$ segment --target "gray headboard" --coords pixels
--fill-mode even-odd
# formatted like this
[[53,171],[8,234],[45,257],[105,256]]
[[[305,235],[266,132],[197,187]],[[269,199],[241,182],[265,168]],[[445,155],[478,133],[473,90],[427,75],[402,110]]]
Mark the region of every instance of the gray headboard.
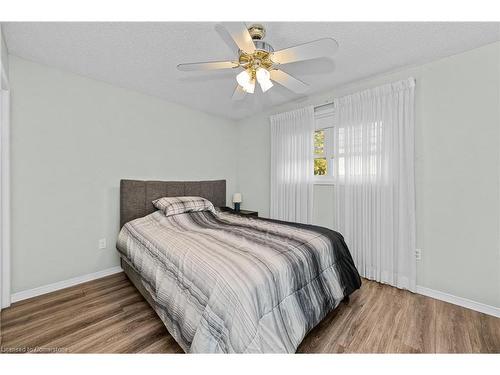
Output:
[[156,199],[167,196],[200,196],[209,200],[217,207],[222,207],[226,205],[226,180],[202,181],[153,181],[131,180],[120,180],[120,228],[128,221],[150,214],[156,210],[151,202]]

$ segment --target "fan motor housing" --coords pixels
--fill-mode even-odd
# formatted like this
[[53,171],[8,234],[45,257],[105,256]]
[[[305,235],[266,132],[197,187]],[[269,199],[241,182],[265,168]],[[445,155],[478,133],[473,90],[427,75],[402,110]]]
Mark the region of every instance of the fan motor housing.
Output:
[[266,31],[263,25],[259,24],[252,24],[248,29],[249,33],[253,40],[260,40],[264,38],[266,34]]
[[272,46],[268,43],[262,40],[253,40],[254,44],[256,49],[260,51],[264,51],[268,53],[270,53],[274,52],[274,50]]

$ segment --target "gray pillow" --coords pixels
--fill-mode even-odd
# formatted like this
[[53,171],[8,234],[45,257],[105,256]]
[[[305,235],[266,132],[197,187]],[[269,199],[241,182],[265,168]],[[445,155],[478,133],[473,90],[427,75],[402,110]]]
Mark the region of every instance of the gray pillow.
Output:
[[163,212],[167,216],[191,212],[209,211],[215,214],[215,209],[213,204],[208,200],[204,198],[195,196],[182,196],[180,197],[165,197],[154,200],[152,203],[155,207]]

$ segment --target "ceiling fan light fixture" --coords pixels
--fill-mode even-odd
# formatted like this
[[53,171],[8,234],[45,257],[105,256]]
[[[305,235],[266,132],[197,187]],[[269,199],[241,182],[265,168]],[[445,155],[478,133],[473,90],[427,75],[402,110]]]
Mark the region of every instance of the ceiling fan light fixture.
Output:
[[265,92],[274,86],[270,78],[270,72],[266,69],[259,67],[256,72],[256,76],[257,80],[258,81],[263,92]]
[[307,91],[309,85],[280,69],[281,65],[332,56],[338,48],[338,43],[332,38],[324,38],[275,51],[273,47],[263,39],[266,33],[264,26],[257,24],[247,27],[243,22],[231,22],[222,24],[231,39],[231,48],[238,52],[234,60],[188,63],[180,64],[176,67],[182,71],[199,71],[225,69],[243,69],[236,77],[238,84],[233,93],[232,100],[240,100],[245,97],[245,93],[254,93],[257,80],[263,92],[267,92],[276,83],[295,93],[301,94]]

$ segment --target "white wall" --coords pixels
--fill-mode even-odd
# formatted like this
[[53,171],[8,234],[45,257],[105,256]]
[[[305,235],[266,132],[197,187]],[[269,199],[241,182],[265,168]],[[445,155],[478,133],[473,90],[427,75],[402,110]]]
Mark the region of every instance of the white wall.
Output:
[[[11,56],[10,67],[12,102],[12,291],[17,292],[105,269],[119,264],[114,242],[119,228],[119,180],[123,178],[178,180],[228,179],[227,192],[229,197],[234,191],[236,176],[236,146],[237,128],[234,122],[218,118],[158,99],[34,63]],[[108,250],[97,250],[98,239],[106,237],[108,242]]]
[[[500,132],[500,43],[496,43],[437,61],[387,74],[337,88],[321,95],[316,95],[300,103],[286,105],[239,122],[238,188],[243,194],[243,208],[258,210],[263,217],[269,215],[270,177],[270,152],[269,115],[311,104],[319,104],[329,101],[334,97],[351,93],[373,86],[413,76],[417,79],[416,98],[416,189],[417,211],[417,246],[423,249],[422,259],[418,264],[417,284],[423,286],[494,306],[500,306],[500,194]],[[333,186],[315,186],[314,219],[316,223],[333,228]]]

